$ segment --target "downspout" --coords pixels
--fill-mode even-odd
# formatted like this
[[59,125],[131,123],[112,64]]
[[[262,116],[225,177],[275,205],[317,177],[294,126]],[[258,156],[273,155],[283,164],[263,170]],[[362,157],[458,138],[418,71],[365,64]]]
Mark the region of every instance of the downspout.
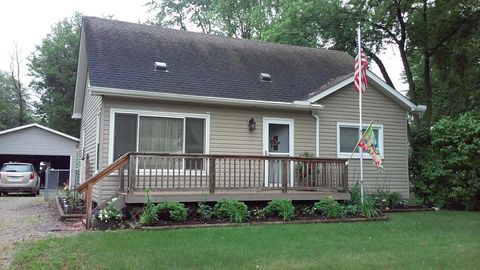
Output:
[[319,120],[318,111],[312,111],[311,113],[313,118],[315,118],[316,123],[315,134],[316,132],[315,139],[316,144],[315,149],[315,155],[318,159],[319,155],[319,130]]

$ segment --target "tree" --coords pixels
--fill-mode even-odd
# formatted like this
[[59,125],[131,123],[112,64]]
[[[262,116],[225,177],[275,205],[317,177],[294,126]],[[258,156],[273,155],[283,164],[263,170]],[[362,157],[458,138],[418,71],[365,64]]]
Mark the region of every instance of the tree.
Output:
[[16,82],[12,81],[10,74],[6,72],[0,71],[0,130],[2,130],[15,127],[19,125],[18,118],[19,113],[16,104],[19,104],[15,86]]
[[16,124],[20,126],[26,124],[29,119],[28,97],[26,93],[26,89],[21,82],[21,66],[18,46],[19,45],[15,44],[14,51],[11,56],[10,69],[9,80],[10,78],[10,85],[12,88],[15,95],[15,100],[18,105],[18,113],[15,114],[17,119],[15,120]]
[[34,52],[29,59],[29,63],[30,75],[34,78],[30,86],[40,95],[40,101],[36,105],[37,110],[43,124],[52,128],[74,136],[79,136],[79,121],[75,121],[71,119],[76,79],[77,61],[78,56],[81,24],[81,15],[77,12],[74,16],[65,19],[59,22],[52,27],[51,31]]

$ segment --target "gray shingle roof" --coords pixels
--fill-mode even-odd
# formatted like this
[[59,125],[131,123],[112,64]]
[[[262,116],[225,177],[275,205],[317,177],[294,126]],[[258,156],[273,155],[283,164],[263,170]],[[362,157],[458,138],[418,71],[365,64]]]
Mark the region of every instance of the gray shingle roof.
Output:
[[[345,52],[331,50],[317,49],[222,37],[146,25],[130,23],[84,16],[83,27],[85,35],[90,83],[92,86],[200,96],[287,102],[307,99],[309,93],[315,92],[332,79],[349,74],[353,71],[353,58]],[[154,71],[155,61],[167,63],[168,72]],[[259,73],[269,73],[272,78],[272,82],[260,82]]]

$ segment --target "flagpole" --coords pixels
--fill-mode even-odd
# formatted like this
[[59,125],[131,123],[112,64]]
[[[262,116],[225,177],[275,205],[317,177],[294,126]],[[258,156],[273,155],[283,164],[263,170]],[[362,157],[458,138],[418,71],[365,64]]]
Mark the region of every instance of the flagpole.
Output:
[[[362,103],[363,87],[362,76],[361,78],[362,70],[362,65],[361,42],[361,36],[360,23],[358,23],[357,33],[358,37],[358,66],[359,64],[358,81],[360,90],[359,93],[359,128],[358,135],[360,139],[362,135],[363,126],[362,123]],[[359,148],[360,160],[360,183],[361,201],[363,204],[364,198],[364,189],[363,166],[363,150],[360,146]]]

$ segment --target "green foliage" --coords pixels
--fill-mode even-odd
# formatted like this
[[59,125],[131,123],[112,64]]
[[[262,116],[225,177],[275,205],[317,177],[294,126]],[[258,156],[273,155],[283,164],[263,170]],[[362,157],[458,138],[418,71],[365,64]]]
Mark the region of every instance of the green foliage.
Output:
[[168,212],[171,219],[178,222],[182,222],[186,220],[187,218],[187,209],[183,203],[175,202],[164,202],[157,204],[156,209],[156,211],[158,216],[158,212],[166,210]]
[[357,205],[349,204],[342,207],[341,217],[353,217],[358,216],[359,212],[360,214],[359,208]]
[[342,212],[342,206],[331,196],[324,198],[314,204],[313,208],[316,212],[329,218],[338,218]]
[[29,59],[29,65],[30,74],[33,78],[31,85],[32,89],[37,92],[40,98],[40,102],[36,104],[37,112],[41,118],[41,123],[47,126],[68,134],[75,136],[79,136],[79,121],[72,121],[71,116],[73,104],[76,79],[77,61],[79,50],[81,22],[81,15],[77,12],[73,17],[64,19],[53,26],[50,33],[44,38],[40,46],[38,46]]
[[213,216],[214,216],[223,220],[229,220],[229,222],[239,223],[243,222],[248,215],[248,208],[245,203],[234,200],[226,199],[222,199],[216,203],[213,209]]
[[440,120],[433,126],[430,134],[431,142],[431,146],[423,150],[423,153],[417,153],[420,158],[418,160],[418,167],[415,168],[416,175],[412,175],[413,190],[418,197],[422,198],[425,204],[431,205],[478,210],[480,210],[480,116],[472,113],[467,113],[457,118],[453,118],[447,117]]
[[354,186],[349,191],[351,196],[350,203],[351,204],[359,206],[361,203],[361,190],[360,185],[357,181]]
[[139,219],[140,224],[145,226],[146,225],[151,225],[158,221],[157,212],[156,206],[152,203],[152,199],[150,194],[149,189],[145,189],[146,194],[145,197],[145,205]]
[[369,195],[365,195],[364,198],[363,203],[360,204],[360,208],[359,210],[361,215],[367,218],[373,218],[378,216],[382,214],[382,212],[377,207],[375,199]]
[[145,189],[146,194],[145,201],[145,205],[143,210],[140,216],[140,221],[139,219],[140,224],[145,226],[153,224],[159,220],[159,212],[163,211],[167,211],[170,218],[174,221],[181,222],[187,220],[187,209],[184,204],[177,202],[162,202],[156,205],[152,203],[151,196],[149,192],[149,189]]
[[265,217],[265,213],[264,209],[258,208],[253,208],[255,209],[251,210],[251,215],[255,217],[257,219],[263,219]]
[[315,209],[312,207],[307,207],[309,206],[305,207],[300,210],[301,214],[308,216],[312,216],[315,215]]
[[26,123],[21,123],[19,117],[19,99],[15,85],[19,83],[4,71],[0,71],[0,130],[12,128]]
[[375,201],[376,205],[382,208],[388,207],[391,208],[398,207],[405,203],[400,193],[396,192],[392,192],[387,188],[377,187],[377,188],[373,194],[371,194]]
[[283,220],[291,220],[294,216],[295,212],[295,208],[291,200],[281,199],[276,199],[269,202],[268,202],[267,206],[263,209],[265,214],[266,215],[270,215],[270,216],[274,215],[283,218]]
[[84,206],[84,202],[80,194],[74,189],[69,189],[67,185],[64,189],[64,195],[66,202],[70,207],[79,208]]
[[111,201],[106,203],[106,207],[105,207],[102,209],[100,211],[98,215],[99,219],[106,222],[111,221],[109,220],[120,219],[121,217],[121,211],[115,207],[115,202],[117,199],[118,198],[113,198]]
[[210,220],[212,215],[212,207],[205,203],[205,196],[202,195],[202,199],[198,204],[197,215],[198,213],[201,217],[203,219],[206,221]]

